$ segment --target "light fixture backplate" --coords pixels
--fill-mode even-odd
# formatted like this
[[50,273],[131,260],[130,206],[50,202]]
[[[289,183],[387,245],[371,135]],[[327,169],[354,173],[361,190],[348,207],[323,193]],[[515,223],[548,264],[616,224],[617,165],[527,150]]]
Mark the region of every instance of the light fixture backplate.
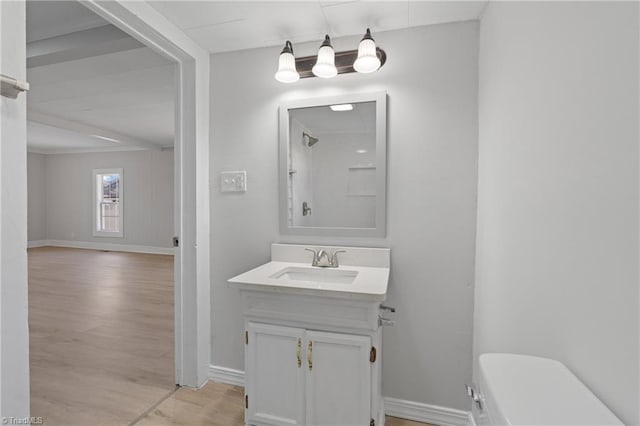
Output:
[[[353,67],[353,65],[358,56],[358,49],[339,52],[335,52],[335,64],[338,74],[342,74],[356,72]],[[296,58],[296,67],[301,79],[304,78],[317,77],[312,73],[312,69],[316,62],[317,56],[313,55],[299,58]],[[381,63],[380,68],[386,63],[386,52],[377,46],[376,53]]]

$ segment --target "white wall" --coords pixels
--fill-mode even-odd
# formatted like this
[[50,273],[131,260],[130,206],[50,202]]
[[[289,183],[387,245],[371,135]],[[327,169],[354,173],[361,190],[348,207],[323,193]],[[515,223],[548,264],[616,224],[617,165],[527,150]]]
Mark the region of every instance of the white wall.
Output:
[[475,355],[486,352],[511,352],[553,357],[563,362],[627,424],[638,424],[638,153],[638,3],[576,2],[498,2],[489,4],[481,23],[479,98],[479,188],[474,341]]
[[[0,196],[0,372],[0,417],[11,417],[22,418],[29,415],[29,359],[27,281],[27,257],[26,252],[27,234],[26,129],[26,95],[22,94],[16,99],[0,98]],[[26,54],[25,1],[4,2],[0,3],[0,73],[22,80],[26,80]]]
[[[280,48],[265,48],[211,55],[212,211],[212,364],[243,370],[243,326],[239,292],[228,287],[227,279],[269,260],[271,242],[327,243],[391,248],[392,265],[388,302],[398,308],[398,325],[384,330],[383,391],[386,396],[463,409],[468,409],[463,383],[471,378],[472,352],[472,317],[476,203],[477,125],[477,71],[478,23],[468,22],[375,34],[376,40],[388,53],[388,62],[379,72],[368,75],[343,75],[331,80],[307,79],[292,85],[283,85],[274,79]],[[278,223],[278,105],[285,100],[380,90],[388,91],[388,234],[386,238],[366,239],[295,237],[280,235]],[[225,170],[248,170],[248,189],[247,193],[219,193],[219,173]],[[336,50],[354,49],[360,37],[334,40]],[[318,42],[295,47],[297,56],[317,53]]]
[[27,178],[28,212],[28,241],[38,241],[47,239],[46,226],[46,189],[45,185],[46,181],[46,167],[45,169],[46,155],[35,153],[27,153]]
[[[46,238],[40,239],[130,245],[150,247],[171,247],[174,233],[174,196],[173,151],[127,151],[121,152],[70,154],[53,154],[44,156],[44,182],[46,205]],[[124,238],[93,237],[92,203],[93,199],[92,169],[123,168],[124,190]],[[29,187],[30,199],[32,194],[40,191],[34,178]],[[30,176],[39,173],[30,169]],[[31,160],[29,166],[37,164]],[[36,213],[30,212],[30,219]]]
[[[341,227],[376,228],[376,196],[362,196],[362,194],[376,194],[376,174],[375,170],[376,156],[375,150],[376,138],[374,133],[364,134],[316,133],[320,141],[313,146],[313,173],[314,215],[313,226],[326,227]],[[373,169],[353,169],[358,166],[373,166]],[[367,147],[367,153],[360,154],[355,151]],[[371,112],[375,117],[375,108]]]

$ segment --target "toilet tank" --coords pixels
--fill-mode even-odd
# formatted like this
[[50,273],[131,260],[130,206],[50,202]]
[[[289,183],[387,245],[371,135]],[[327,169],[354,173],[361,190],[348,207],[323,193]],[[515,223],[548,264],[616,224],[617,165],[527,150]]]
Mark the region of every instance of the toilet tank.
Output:
[[539,426],[546,425],[592,425],[603,426],[623,424],[585,385],[560,362],[550,359],[524,355],[497,353],[489,353],[479,356],[478,391],[480,395],[480,404],[474,404],[472,412],[474,421],[478,426],[495,425]]

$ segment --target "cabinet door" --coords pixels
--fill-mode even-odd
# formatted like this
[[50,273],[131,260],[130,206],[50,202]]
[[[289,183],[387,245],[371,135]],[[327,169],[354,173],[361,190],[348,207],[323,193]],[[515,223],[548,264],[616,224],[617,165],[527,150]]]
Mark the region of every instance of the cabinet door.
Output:
[[248,335],[246,369],[246,384],[247,408],[245,412],[245,420],[246,424],[265,425],[304,425],[304,376],[303,361],[304,329],[285,327],[250,322],[248,326]]
[[307,331],[307,335],[305,351],[307,356],[306,373],[306,417],[308,425],[317,425],[362,426],[369,425],[371,417],[371,366],[370,361],[371,341],[370,337],[334,333]]

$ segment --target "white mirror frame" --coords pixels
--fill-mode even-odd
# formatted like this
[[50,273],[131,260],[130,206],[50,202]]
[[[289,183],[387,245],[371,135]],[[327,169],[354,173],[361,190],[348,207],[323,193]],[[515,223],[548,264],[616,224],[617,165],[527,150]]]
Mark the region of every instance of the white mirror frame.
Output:
[[[387,94],[383,91],[370,93],[348,94],[336,96],[304,99],[285,102],[280,105],[279,114],[279,138],[280,226],[281,233],[293,235],[332,236],[355,237],[386,237],[386,152],[387,132],[386,128],[387,116]],[[363,102],[375,102],[376,108],[376,220],[376,228],[334,227],[313,227],[289,226],[288,213],[288,163],[290,144],[289,127],[290,129],[289,111],[293,109],[314,107],[350,103],[361,103]]]

